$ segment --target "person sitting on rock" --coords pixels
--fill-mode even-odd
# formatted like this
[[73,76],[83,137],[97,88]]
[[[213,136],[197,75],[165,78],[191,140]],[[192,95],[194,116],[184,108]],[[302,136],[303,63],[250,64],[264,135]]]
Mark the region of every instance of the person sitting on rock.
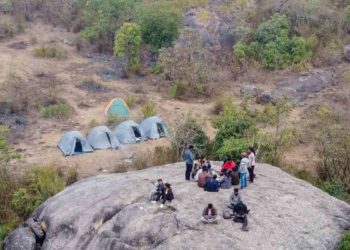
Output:
[[207,181],[211,176],[208,172],[207,169],[204,169],[202,173],[200,175],[199,173],[198,182],[198,186],[202,188],[204,188],[205,185]]
[[237,171],[232,171],[228,173],[231,178],[231,182],[232,186],[235,186],[240,184],[239,176],[239,172]]
[[218,192],[220,187],[220,183],[217,180],[217,175],[212,176],[214,177],[208,179],[204,186],[204,190],[208,192]]
[[203,211],[201,219],[202,222],[207,223],[212,223],[217,222],[218,218],[216,209],[214,208],[213,204],[210,203]]
[[228,207],[232,209],[234,209],[234,208],[238,203],[242,201],[241,197],[239,193],[239,189],[238,188],[234,188],[234,190],[233,194],[231,194]]
[[250,210],[248,210],[246,205],[241,201],[236,205],[235,206],[233,210],[234,213],[233,214],[234,216],[233,221],[239,223],[243,223],[242,231],[248,231],[248,219],[247,217]]
[[212,170],[212,166],[210,160],[205,160],[204,166],[202,167],[205,167],[208,171],[210,174]]
[[220,182],[220,187],[223,189],[228,189],[232,188],[232,179],[231,175],[230,175],[232,171],[231,171],[227,173],[226,173],[224,177]]
[[156,184],[156,189],[152,195],[151,200],[152,203],[156,203],[156,201],[158,201],[163,193],[164,193],[164,189],[165,187],[163,182],[162,179],[158,179],[157,183]]
[[201,168],[199,162],[197,161],[195,161],[194,164],[191,174],[191,178],[194,179],[197,173]]
[[165,183],[165,186],[164,191],[160,198],[161,198],[162,204],[161,203],[160,207],[163,208],[166,201],[167,201],[171,202],[174,198],[173,192],[170,184],[169,183]]
[[225,159],[223,166],[222,164],[221,171],[219,171],[223,174],[222,175],[227,173],[231,171],[235,168],[236,164],[232,159],[231,156],[227,156],[226,161]]

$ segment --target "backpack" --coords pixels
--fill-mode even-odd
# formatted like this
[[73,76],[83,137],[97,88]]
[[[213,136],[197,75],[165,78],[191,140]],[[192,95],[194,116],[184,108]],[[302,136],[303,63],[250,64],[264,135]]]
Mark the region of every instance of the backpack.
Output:
[[232,219],[233,215],[228,211],[224,211],[223,214],[223,218],[226,219]]

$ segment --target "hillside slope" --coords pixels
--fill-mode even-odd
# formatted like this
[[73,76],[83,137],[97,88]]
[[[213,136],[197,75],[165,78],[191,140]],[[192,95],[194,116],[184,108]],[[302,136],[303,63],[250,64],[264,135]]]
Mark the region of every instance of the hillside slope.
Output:
[[[203,208],[210,202],[216,206],[220,215],[225,209],[232,190],[222,190],[218,193],[207,193],[197,187],[195,182],[184,182],[184,167],[182,163],[177,163],[124,174],[113,174],[87,178],[71,186],[47,201],[35,211],[33,218],[43,220],[47,226],[46,236],[41,249],[235,249],[239,250],[248,249],[335,249],[339,242],[343,231],[350,226],[350,206],[303,181],[295,178],[277,168],[264,164],[258,164],[256,182],[240,193],[251,211],[249,217],[249,232],[240,231],[241,225],[234,223],[230,220],[222,220],[216,225],[203,225],[199,220]],[[159,177],[173,185],[175,199],[171,205],[162,209],[157,205],[148,202],[147,197],[153,188],[151,181],[155,182]],[[20,241],[21,247],[15,249],[35,249],[35,236],[22,227],[10,234],[5,243],[5,249],[10,249]]]

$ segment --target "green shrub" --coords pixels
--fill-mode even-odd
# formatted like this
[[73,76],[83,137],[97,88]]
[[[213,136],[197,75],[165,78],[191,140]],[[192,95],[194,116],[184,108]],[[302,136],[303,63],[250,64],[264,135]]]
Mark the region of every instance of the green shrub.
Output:
[[247,57],[248,46],[246,44],[239,42],[235,45],[234,46],[234,54],[235,56],[239,61]]
[[58,168],[54,167],[47,166],[43,167],[35,167],[27,171],[22,175],[21,180],[21,187],[15,191],[11,200],[11,204],[14,209],[18,215],[25,218],[31,214],[34,210],[37,207],[47,199],[52,196],[64,189],[66,184],[61,172]]
[[134,107],[136,103],[138,98],[136,96],[132,95],[128,96],[125,100],[125,101],[129,108],[133,108]]
[[272,42],[271,42],[267,44],[262,51],[262,56],[261,54],[262,59],[262,63],[265,68],[270,69],[279,69],[283,67],[284,60],[277,47],[276,43]]
[[346,199],[349,195],[347,192],[345,184],[341,183],[343,182],[335,181],[326,181],[321,184],[320,187],[322,189],[326,192],[333,196],[334,196],[340,199]]
[[[231,100],[230,102],[229,98],[225,103],[223,112],[216,118],[213,124],[217,131],[213,144],[213,148],[212,148],[214,156],[218,159],[222,159],[228,154],[233,154],[230,156],[237,157],[242,152],[242,148],[237,144],[241,144],[244,147],[248,145],[249,137],[256,133],[255,128],[255,120],[249,115],[247,111],[234,107]],[[230,149],[231,146],[235,146],[235,149]]]
[[96,119],[92,119],[89,123],[89,128],[93,128],[99,125],[99,124]]
[[40,116],[44,118],[57,118],[61,119],[69,117],[71,110],[69,105],[64,103],[60,103],[56,104],[50,105],[46,107],[42,107],[40,110]]
[[144,104],[142,108],[142,114],[144,118],[150,117],[156,115],[155,104],[156,103],[151,102],[147,102],[149,103]]
[[238,42],[234,47],[234,54],[237,59],[241,60],[244,58],[249,58],[260,61],[265,68],[273,70],[283,68],[287,65],[303,65],[308,59],[312,57],[315,44],[312,39],[304,39],[303,37],[293,36],[291,34],[287,17],[285,15],[275,14],[268,20],[260,24],[256,30],[254,36],[248,44]]
[[157,166],[163,165],[166,164],[173,163],[177,161],[176,157],[176,153],[172,147],[158,146],[156,146],[153,153],[152,165]]
[[171,46],[173,41],[177,38],[181,24],[181,13],[171,7],[171,3],[164,1],[160,1],[141,5],[138,9],[138,23],[141,27],[142,37],[145,42],[150,45],[150,50],[154,53],[158,53],[158,50],[163,47],[167,47]]
[[117,56],[125,56],[127,60],[128,69],[137,72],[140,70],[140,48],[142,39],[141,38],[141,32],[140,28],[137,24],[133,23],[124,23],[116,35],[115,39],[114,54]]
[[162,73],[162,71],[163,71],[161,66],[158,64],[154,65],[151,69],[151,73],[158,75]]
[[178,121],[171,136],[171,143],[173,151],[177,160],[183,157],[182,156],[183,151],[190,145],[194,145],[194,153],[197,155],[207,155],[211,152],[208,152],[209,138],[205,133],[201,124],[201,122],[190,114],[187,115]]
[[56,46],[49,46],[47,47],[42,47],[34,49],[34,56],[38,57],[49,58],[56,58],[61,59],[66,57],[66,53],[65,51],[61,49]]
[[339,247],[338,246],[338,250],[349,250],[350,248],[350,231],[348,231],[345,233],[344,234],[342,238],[342,241]]
[[96,49],[101,52],[112,51],[116,32],[122,25],[124,23],[132,19],[135,7],[135,3],[140,2],[140,0],[89,0],[90,1],[83,0],[79,0],[78,3],[80,11],[82,14],[81,20],[83,25],[81,33],[83,38],[84,38],[96,45]]
[[172,86],[170,89],[170,95],[175,98],[178,98],[184,95],[185,95],[186,91],[186,85],[181,81],[176,81]]
[[246,151],[247,149],[250,145],[249,140],[246,138],[237,138],[233,137],[228,139],[224,139],[224,140],[221,146],[215,151],[215,155],[217,159],[223,160],[227,157],[225,156],[230,156],[234,159],[239,159],[241,153]]
[[74,183],[78,180],[79,174],[76,168],[70,168],[68,171],[66,178],[66,184],[69,185],[73,184]]
[[268,44],[269,42],[273,42],[277,40],[278,36],[279,38],[281,34],[282,33],[286,31],[288,32],[289,28],[288,20],[286,16],[278,14],[274,14],[269,20],[261,24],[260,24],[255,33],[255,39],[258,43],[263,44]]

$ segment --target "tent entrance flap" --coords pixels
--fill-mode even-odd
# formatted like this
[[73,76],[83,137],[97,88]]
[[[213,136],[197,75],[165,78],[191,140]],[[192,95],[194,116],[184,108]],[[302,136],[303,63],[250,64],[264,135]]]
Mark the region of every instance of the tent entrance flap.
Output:
[[110,137],[108,133],[106,133],[106,135],[110,145],[112,145],[112,143]]
[[137,139],[141,138],[141,134],[138,128],[134,126],[132,126],[132,129],[134,134]]
[[161,123],[157,123],[157,130],[160,136],[163,137],[165,136],[165,131],[163,125]]
[[76,139],[74,152],[77,153],[82,153],[83,151],[83,149],[82,144],[80,140]]

